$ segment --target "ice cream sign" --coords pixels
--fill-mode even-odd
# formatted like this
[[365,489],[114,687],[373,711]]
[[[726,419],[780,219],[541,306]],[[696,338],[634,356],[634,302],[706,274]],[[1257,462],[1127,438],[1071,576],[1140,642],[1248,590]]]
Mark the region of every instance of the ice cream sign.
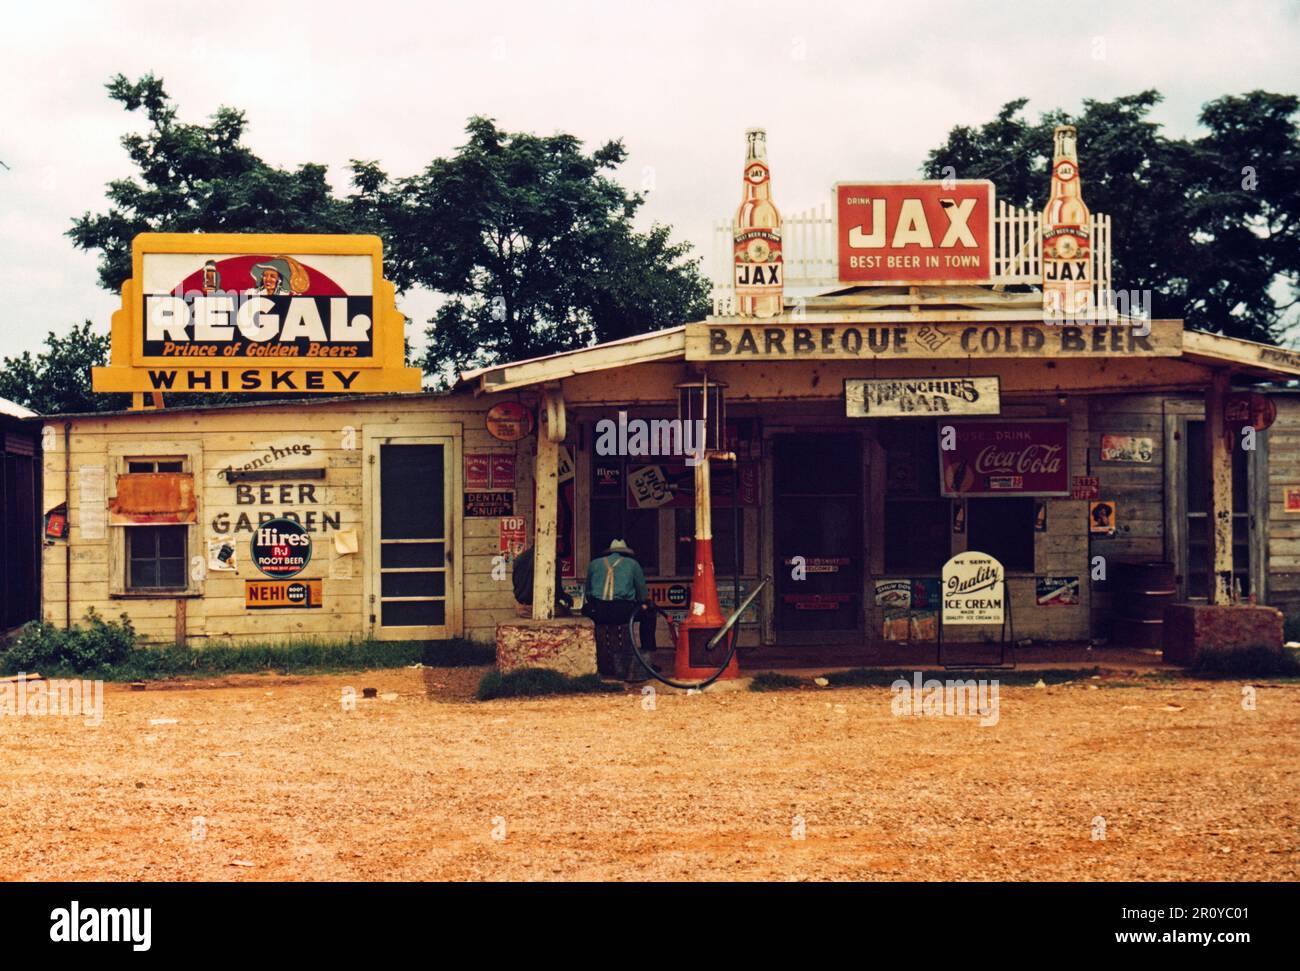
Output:
[[897,183],[837,183],[836,198],[839,280],[848,283],[883,285],[969,284],[992,281],[994,184],[985,180],[942,181]]
[[404,318],[395,306],[393,285],[382,278],[382,242],[375,236],[141,234],[133,243],[133,277],[123,285],[123,308],[114,315],[111,366],[93,371],[96,391],[229,392],[326,392],[419,390],[421,372],[404,366]]

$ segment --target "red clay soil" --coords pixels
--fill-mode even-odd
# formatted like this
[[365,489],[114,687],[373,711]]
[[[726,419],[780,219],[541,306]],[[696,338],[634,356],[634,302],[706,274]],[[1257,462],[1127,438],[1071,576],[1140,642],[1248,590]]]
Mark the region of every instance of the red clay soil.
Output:
[[[1243,682],[1100,682],[1087,678],[1058,688],[1002,687],[998,724],[981,728],[978,717],[895,717],[888,688],[656,695],[652,708],[640,693],[477,703],[470,698],[483,669],[404,669],[315,677],[243,677],[130,689],[107,685],[103,724],[93,728],[72,717],[0,717],[0,844],[7,879],[137,880],[434,879],[467,880],[861,879],[866,880],[1294,880],[1300,877],[1300,685],[1259,686],[1254,711],[1242,708]],[[341,704],[345,687],[356,689],[355,710]],[[377,687],[379,698],[362,701],[362,687]]]

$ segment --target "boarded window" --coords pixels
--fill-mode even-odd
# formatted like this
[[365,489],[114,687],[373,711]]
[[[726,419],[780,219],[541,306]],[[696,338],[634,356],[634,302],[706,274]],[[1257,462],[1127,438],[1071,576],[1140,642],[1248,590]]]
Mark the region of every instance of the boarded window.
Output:
[[[193,478],[189,473],[173,472],[158,472],[130,473],[116,477],[116,495],[109,502],[112,525],[178,524],[196,522],[196,503]],[[132,461],[128,466],[138,464]]]

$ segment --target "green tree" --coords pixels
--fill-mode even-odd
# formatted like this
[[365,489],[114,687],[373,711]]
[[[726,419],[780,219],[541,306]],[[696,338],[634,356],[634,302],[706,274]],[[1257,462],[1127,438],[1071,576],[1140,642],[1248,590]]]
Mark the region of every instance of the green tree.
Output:
[[15,357],[5,357],[0,373],[0,397],[6,398],[44,415],[101,411],[125,407],[130,396],[115,394],[95,394],[91,388],[91,367],[105,365],[108,360],[110,340],[108,334],[95,334],[92,322],[88,320],[61,337],[50,331],[45,341],[45,351],[35,356],[26,351]]
[[1300,102],[1296,97],[1256,91],[1240,96],[1226,96],[1205,104],[1199,118],[1207,133],[1192,139],[1168,139],[1148,117],[1162,97],[1153,90],[1108,101],[1084,100],[1081,115],[1052,110],[1031,123],[1020,116],[1027,99],[1009,102],[986,125],[953,127],[943,145],[930,152],[922,170],[928,178],[988,178],[995,182],[1000,199],[1039,210],[1046,203],[1053,127],[1064,122],[1077,125],[1084,200],[1092,211],[1112,215],[1113,285],[1117,290],[1150,290],[1154,316],[1183,318],[1189,327],[1260,341],[1277,341],[1293,321],[1300,279],[1300,145],[1295,118]]
[[423,370],[446,377],[467,366],[534,357],[679,324],[706,314],[709,286],[687,244],[671,242],[669,228],[658,224],[641,234],[631,224],[644,199],[623,189],[610,175],[627,157],[621,141],[611,141],[586,154],[579,140],[569,135],[540,136],[501,131],[491,119],[475,117],[467,125],[468,141],[450,158],[434,160],[420,175],[393,180],[374,162],[354,162],[355,206],[384,227],[390,255],[389,272],[400,289],[421,285],[447,297],[431,322]]
[[148,74],[133,83],[119,73],[106,84],[111,99],[120,102],[128,112],[143,110],[149,123],[147,132],[126,134],[121,141],[137,171],[137,177],[112,181],[107,188],[109,210],[76,218],[68,234],[80,249],[100,251],[99,283],[114,293],[131,274],[131,243],[140,232],[367,232],[371,229],[358,225],[356,211],[334,196],[326,179],[327,166],[308,162],[291,171],[268,165],[243,143],[247,119],[242,111],[222,106],[206,125],[182,123],[161,79]]

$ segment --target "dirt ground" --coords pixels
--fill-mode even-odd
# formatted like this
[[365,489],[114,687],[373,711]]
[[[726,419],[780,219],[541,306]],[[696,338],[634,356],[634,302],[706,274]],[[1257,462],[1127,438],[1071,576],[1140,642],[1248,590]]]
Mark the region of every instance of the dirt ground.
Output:
[[[770,693],[656,694],[652,708],[640,693],[477,703],[470,696],[484,669],[403,669],[313,677],[245,677],[148,687],[106,686],[101,726],[70,717],[0,717],[0,845],[6,879],[175,880],[393,879],[416,880],[906,879],[1293,880],[1300,876],[1300,685],[1259,686],[1253,712],[1242,707],[1242,682],[1170,682],[1089,690],[1090,678],[1056,688],[1002,687],[998,724],[982,728],[977,717],[896,717],[888,687]],[[343,710],[344,688],[356,689],[356,709]],[[1093,839],[1096,816],[1104,819],[1104,839]],[[377,687],[381,697],[363,701],[362,687]]]

